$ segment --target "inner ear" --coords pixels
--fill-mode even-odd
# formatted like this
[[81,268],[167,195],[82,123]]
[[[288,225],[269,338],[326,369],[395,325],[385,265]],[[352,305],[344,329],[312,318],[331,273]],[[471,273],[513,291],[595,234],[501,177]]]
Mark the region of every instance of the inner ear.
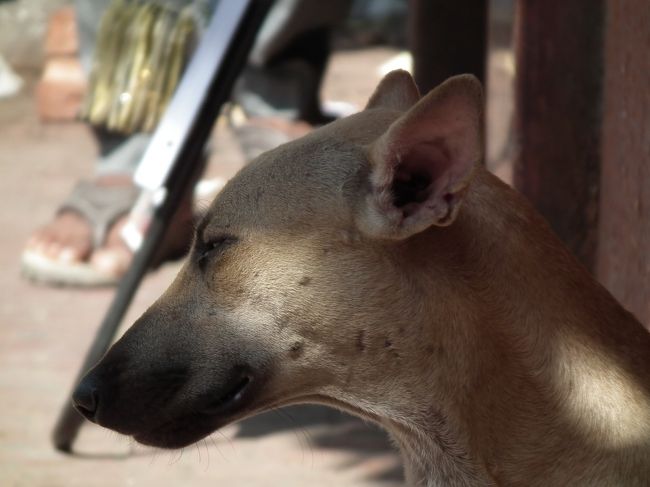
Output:
[[[458,76],[448,80],[428,94],[393,122],[386,132],[370,145],[368,155],[371,166],[369,191],[364,197],[357,221],[360,229],[369,236],[387,239],[405,239],[432,226],[446,226],[452,224],[458,213],[460,205],[466,194],[475,169],[480,163],[482,152],[482,100],[480,83],[471,76]],[[382,83],[387,86],[396,80],[391,78]]]
[[[420,143],[412,147],[405,153],[400,156],[395,169],[391,190],[393,198],[393,205],[401,211],[405,218],[414,213],[444,187],[447,181],[442,176],[450,172],[452,164],[449,157],[445,153],[439,143]],[[443,199],[449,199],[451,195],[443,195]]]

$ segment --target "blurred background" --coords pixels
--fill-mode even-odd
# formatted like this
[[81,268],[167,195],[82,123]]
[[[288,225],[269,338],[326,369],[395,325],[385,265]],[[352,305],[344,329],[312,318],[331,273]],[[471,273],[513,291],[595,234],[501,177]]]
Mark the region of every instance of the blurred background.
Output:
[[[198,445],[171,453],[146,448],[93,425],[84,424],[72,455],[58,453],[49,437],[88,347],[133,253],[120,239],[133,201],[131,176],[206,25],[215,1],[130,1],[0,0],[0,188],[3,204],[0,221],[0,486],[338,485],[402,485],[400,462],[383,431],[336,411],[316,406],[287,408],[229,426]],[[178,225],[189,222],[235,172],[259,152],[296,137],[335,118],[361,109],[382,76],[393,68],[409,69],[424,93],[450,75],[472,71],[486,85],[487,168],[524,193],[543,214],[570,248],[610,291],[648,327],[650,323],[650,14],[646,0],[611,0],[526,2],[513,0],[354,0],[328,3],[315,0],[278,0],[266,21],[232,97],[214,127],[202,175]],[[122,328],[126,327],[167,287],[182,264],[175,259],[188,242],[170,242],[164,264],[149,273],[137,293]],[[81,180],[89,181],[91,190],[75,190]]]

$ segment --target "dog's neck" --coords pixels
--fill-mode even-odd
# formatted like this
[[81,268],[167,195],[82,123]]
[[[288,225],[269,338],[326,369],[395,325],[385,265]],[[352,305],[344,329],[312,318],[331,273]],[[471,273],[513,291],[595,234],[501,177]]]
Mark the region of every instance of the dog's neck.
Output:
[[[551,470],[569,479],[566,470],[577,464],[587,471],[603,449],[614,453],[628,447],[648,455],[650,432],[650,334],[608,294],[568,252],[543,221],[519,196],[481,168],[457,222],[447,228],[436,228],[413,240],[409,255],[415,255],[412,265],[420,269],[419,290],[433,289],[438,294],[428,296],[428,307],[422,313],[422,332],[414,339],[429,344],[429,361],[417,360],[407,368],[414,379],[405,388],[417,388],[425,399],[405,401],[395,406],[390,418],[383,420],[413,464],[406,466],[410,485],[435,485],[446,477],[449,485],[531,484],[531,478],[514,478],[507,465],[527,465],[517,469],[547,485]],[[450,284],[442,290],[426,280],[427,274]],[[540,457],[521,458],[521,452],[537,452]]]

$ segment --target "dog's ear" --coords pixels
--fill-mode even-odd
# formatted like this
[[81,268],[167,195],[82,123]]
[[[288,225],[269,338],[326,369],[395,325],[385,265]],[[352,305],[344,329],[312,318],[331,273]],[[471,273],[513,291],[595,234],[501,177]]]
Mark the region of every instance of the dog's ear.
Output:
[[394,70],[389,73],[383,78],[366,105],[366,109],[381,108],[387,108],[401,111],[405,111],[411,108],[420,98],[420,93],[412,77],[407,71],[401,70]]
[[[422,231],[432,225],[443,226],[451,224],[457,215],[459,205],[468,186],[475,168],[481,162],[483,150],[482,122],[483,112],[482,88],[479,81],[471,75],[461,75],[449,79],[437,87],[391,125],[387,131],[369,148],[370,169],[368,191],[364,198],[358,220],[360,229],[368,235],[380,238],[403,239]],[[386,99],[385,95],[374,93],[373,98]],[[384,82],[393,83],[385,78]]]

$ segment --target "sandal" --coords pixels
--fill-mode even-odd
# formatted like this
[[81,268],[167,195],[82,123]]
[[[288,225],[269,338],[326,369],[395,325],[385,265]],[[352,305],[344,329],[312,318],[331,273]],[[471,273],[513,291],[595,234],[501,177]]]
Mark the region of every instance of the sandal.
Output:
[[[117,185],[101,186],[89,181],[82,181],[76,185],[69,197],[59,209],[57,214],[64,212],[73,212],[82,216],[89,224],[92,229],[92,249],[99,249],[105,242],[110,228],[121,217],[129,212],[139,194],[139,189],[131,185]],[[34,281],[48,284],[89,287],[115,285],[121,277],[102,271],[88,261],[70,261],[54,258],[32,249],[24,249],[22,256],[22,271],[25,276]]]

